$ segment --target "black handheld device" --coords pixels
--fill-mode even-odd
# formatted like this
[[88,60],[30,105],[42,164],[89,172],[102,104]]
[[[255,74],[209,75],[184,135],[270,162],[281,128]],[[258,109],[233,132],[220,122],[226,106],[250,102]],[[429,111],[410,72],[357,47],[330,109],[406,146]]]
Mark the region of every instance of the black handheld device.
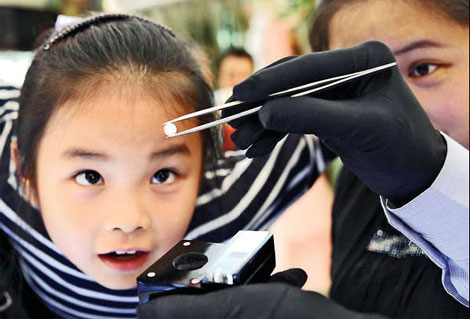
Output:
[[200,241],[182,240],[137,278],[137,285],[140,305],[156,297],[173,293],[202,293],[241,284],[267,281],[275,266],[275,259],[273,235],[265,231],[239,231],[234,237],[225,243],[213,243]]

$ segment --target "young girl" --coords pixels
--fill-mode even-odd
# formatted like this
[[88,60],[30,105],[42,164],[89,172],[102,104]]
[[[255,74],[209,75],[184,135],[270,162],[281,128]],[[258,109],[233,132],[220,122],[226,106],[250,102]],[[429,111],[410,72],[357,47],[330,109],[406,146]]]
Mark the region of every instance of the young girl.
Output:
[[[18,92],[5,86],[1,91],[1,176],[0,224],[1,254],[0,285],[2,317],[135,318],[137,301],[135,278],[182,238],[221,241],[228,239],[242,228],[265,229],[286,206],[310,186],[322,167],[315,164],[316,141],[298,135],[285,139],[270,156],[256,160],[244,159],[243,153],[233,153],[224,158],[217,157],[217,132],[210,131],[167,140],[161,124],[182,114],[211,106],[213,95],[188,47],[165,27],[139,17],[115,14],[96,16],[53,32],[38,49],[23,86],[18,108]],[[196,121],[183,124],[194,127]],[[210,121],[211,115],[199,120]]]

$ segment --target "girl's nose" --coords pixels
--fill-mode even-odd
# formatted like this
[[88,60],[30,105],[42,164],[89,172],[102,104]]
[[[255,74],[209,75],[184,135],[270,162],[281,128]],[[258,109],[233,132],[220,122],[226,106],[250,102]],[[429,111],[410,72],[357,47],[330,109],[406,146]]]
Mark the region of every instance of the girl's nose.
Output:
[[141,230],[145,230],[150,226],[151,220],[144,204],[144,200],[141,195],[128,193],[126,194],[120,193],[110,198],[107,207],[106,219],[104,225],[106,231],[120,231],[129,234]]

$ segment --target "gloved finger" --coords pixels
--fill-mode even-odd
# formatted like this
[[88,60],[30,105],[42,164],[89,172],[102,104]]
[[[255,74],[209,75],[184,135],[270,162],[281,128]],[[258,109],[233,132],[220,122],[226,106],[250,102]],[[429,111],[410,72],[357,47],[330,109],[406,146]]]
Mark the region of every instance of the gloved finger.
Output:
[[359,71],[384,64],[394,62],[395,58],[390,50],[385,44],[375,41],[370,41],[359,45],[344,49],[307,54],[263,70],[253,75],[238,85],[234,87],[233,94],[238,100],[247,101],[258,101],[266,98],[269,94],[277,92],[315,81]]
[[[277,65],[294,59],[298,57],[298,55],[294,55],[292,56],[288,56],[280,59],[276,61],[261,69],[260,71],[264,70]],[[255,73],[257,73],[256,71]]]
[[[224,109],[222,112],[222,118],[225,118],[233,115],[238,114],[250,109],[260,106],[260,103],[243,103],[245,104],[229,107],[231,108]],[[233,128],[237,128],[248,119],[252,117],[257,115],[255,113],[254,115],[243,117],[230,121],[229,123]]]
[[270,277],[269,282],[279,282],[286,283],[293,286],[300,288],[304,285],[307,280],[308,277],[306,272],[302,269],[298,268],[292,268],[294,269],[290,269],[280,272],[274,274]]
[[225,102],[224,104],[230,103],[231,102],[236,101],[236,99],[234,95],[232,94]]
[[280,59],[266,66],[254,73],[255,74],[262,72],[262,71],[275,66],[279,64],[284,63],[288,61],[292,60],[298,57],[297,55],[293,56],[288,56]]
[[344,139],[348,137],[360,127],[365,127],[370,124],[369,121],[374,120],[374,110],[369,110],[367,115],[359,100],[349,101],[338,101],[326,100],[309,97],[300,97],[298,98],[282,98],[273,100],[266,103],[259,113],[259,118],[262,125],[267,129],[289,133],[309,134],[313,134],[323,139],[336,138]]
[[[238,129],[244,123],[248,121],[252,121],[255,117],[257,120],[258,116],[257,114],[253,114],[248,116],[239,118],[235,120],[230,121],[228,124],[235,129]],[[228,111],[231,112],[233,111]]]
[[267,130],[267,131],[258,138],[248,150],[246,153],[246,157],[250,158],[261,157],[267,155],[272,152],[278,142],[282,140],[288,133]]
[[[199,318],[203,319],[207,318],[207,312],[211,310],[211,314],[215,317],[225,315],[219,311],[222,311],[223,307],[214,307],[214,300],[205,296],[179,295],[168,295],[170,296],[158,297],[138,307],[138,318],[157,318],[161,319],[166,318],[189,318],[189,316],[196,319]],[[217,302],[221,302],[223,300],[218,299]],[[195,302],[195,298],[197,298],[197,303]]]
[[214,291],[203,294],[191,295],[173,295],[157,297],[146,304],[139,306],[138,313],[138,318],[189,318],[199,318],[209,319],[232,318],[242,319],[261,318],[265,319],[276,317],[277,308],[281,305],[286,308],[290,302],[284,299],[289,291],[295,295],[292,290],[297,289],[286,284],[272,283],[265,284],[253,284],[243,285]]
[[251,145],[266,131],[261,124],[257,115],[251,117],[243,122],[231,136],[233,142],[239,149],[244,150],[248,148]]
[[[258,106],[259,105],[248,105],[243,108],[238,108],[236,107],[223,110],[222,114],[222,118],[250,109],[250,108]],[[262,69],[256,72],[255,73],[255,74],[267,68],[269,68],[276,65],[293,59],[297,57],[298,56],[289,56],[276,61]],[[244,118],[240,118],[229,123],[233,128],[237,128],[238,125],[239,127],[239,123],[243,122]],[[227,100],[224,104],[227,104],[238,100],[237,99],[234,95],[231,95]]]

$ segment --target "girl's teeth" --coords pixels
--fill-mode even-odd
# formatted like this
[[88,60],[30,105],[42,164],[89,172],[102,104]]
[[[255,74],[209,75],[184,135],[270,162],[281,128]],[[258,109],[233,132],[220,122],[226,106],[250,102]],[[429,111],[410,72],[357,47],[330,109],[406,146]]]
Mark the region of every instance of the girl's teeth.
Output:
[[130,255],[136,254],[137,251],[135,250],[131,250],[127,251],[123,250],[118,250],[114,252],[118,255],[123,255],[127,254]]

